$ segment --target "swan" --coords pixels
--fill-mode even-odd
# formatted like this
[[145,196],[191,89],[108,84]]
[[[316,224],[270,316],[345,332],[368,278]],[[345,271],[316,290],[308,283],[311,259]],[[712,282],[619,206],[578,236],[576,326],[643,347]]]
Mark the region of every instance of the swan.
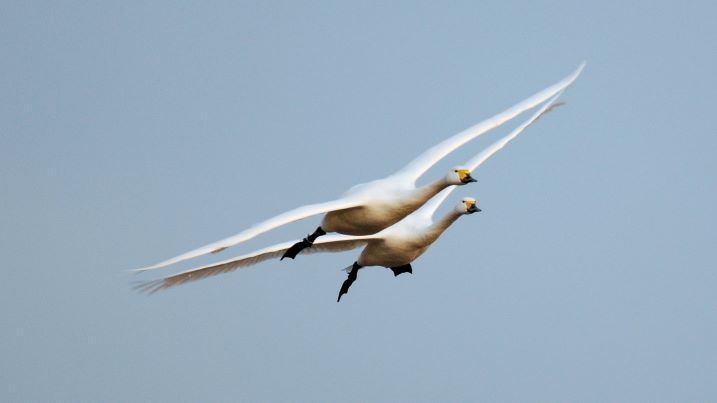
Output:
[[[350,266],[344,269],[348,273],[348,277],[342,284],[337,301],[347,292],[352,283],[356,280],[359,269],[369,266],[383,266],[391,269],[395,276],[406,272],[412,273],[411,263],[425,252],[445,230],[461,216],[481,211],[475,199],[469,197],[463,199],[458,205],[435,223],[419,219],[409,220],[415,213],[395,225],[383,230],[377,234],[365,236],[330,235],[316,241],[312,248],[304,249],[301,253],[340,252],[365,246],[357,260]],[[140,283],[134,288],[141,292],[152,293],[192,281],[235,270],[240,267],[247,267],[283,254],[296,243],[292,241],[268,247],[252,253],[222,262],[189,270],[164,278]]]
[[416,187],[416,180],[441,159],[467,142],[542,103],[559,92],[563,91],[574,82],[585,66],[584,61],[573,73],[555,84],[522,101],[508,109],[461,132],[428,149],[408,164],[393,174],[385,178],[354,186],[341,197],[333,201],[303,206],[283,213],[255,225],[233,236],[201,247],[153,265],[132,270],[138,272],[156,269],[211,253],[218,253],[230,247],[253,238],[258,235],[289,223],[319,214],[325,214],[321,224],[315,231],[286,250],[281,259],[288,257],[293,258],[304,249],[313,246],[317,238],[331,232],[357,236],[374,234],[396,223],[416,210],[440,191],[450,186],[467,184],[475,181],[466,167],[456,167],[443,177],[422,187]]
[[[480,211],[474,198],[464,198],[458,205],[439,220],[434,222],[433,217],[438,208],[457,186],[452,186],[443,190],[419,209],[396,224],[372,235],[363,236],[329,235],[316,241],[312,247],[302,251],[303,254],[346,251],[361,247],[365,247],[356,261],[344,270],[349,274],[340,289],[337,301],[345,294],[356,279],[359,269],[368,266],[380,266],[390,268],[395,276],[405,273],[412,273],[411,263],[425,252],[453,222],[463,215],[475,213]],[[283,255],[296,241],[289,241],[261,249],[254,252],[216,263],[184,271],[168,277],[141,283],[135,287],[138,291],[151,293],[208,277],[246,267]],[[559,105],[556,101],[563,91],[559,92],[547,102],[525,122],[478,154],[466,163],[466,167],[473,171],[494,155],[541,117]]]

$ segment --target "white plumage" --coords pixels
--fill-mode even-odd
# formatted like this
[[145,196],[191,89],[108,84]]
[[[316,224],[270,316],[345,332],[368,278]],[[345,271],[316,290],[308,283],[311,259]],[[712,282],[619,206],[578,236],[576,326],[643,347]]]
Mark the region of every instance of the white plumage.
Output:
[[[440,236],[446,229],[462,215],[477,211],[475,198],[464,198],[461,203],[436,222],[433,217],[437,209],[456,187],[452,186],[442,191],[422,207],[399,222],[375,234],[364,236],[330,235],[316,241],[311,248],[305,249],[300,253],[339,252],[364,247],[355,263],[346,269],[349,274],[347,289],[357,276],[351,271],[367,266],[379,266],[394,268],[408,265],[424,253]],[[257,251],[220,262],[184,271],[169,277],[140,284],[138,290],[153,292],[240,268],[254,265],[260,262],[280,256],[297,241],[290,241],[271,246]],[[465,164],[471,171],[476,169],[556,105],[555,103],[563,91],[561,90],[528,119],[507,135],[494,143]]]
[[[304,206],[285,212],[251,227],[231,237],[204,246],[150,266],[134,270],[144,271],[163,267],[211,253],[215,253],[248,240],[258,235],[289,223],[319,214],[326,214],[318,231],[333,232],[354,235],[365,235],[374,234],[398,222],[420,207],[432,197],[447,187],[464,183],[466,172],[452,171],[446,176],[420,188],[415,185],[416,180],[435,164],[447,155],[469,141],[544,102],[554,95],[563,91],[576,79],[584,67],[584,62],[569,76],[508,109],[467,129],[447,139],[426,151],[397,172],[383,179],[355,186],[340,198],[332,201]],[[315,233],[308,246],[322,233]]]

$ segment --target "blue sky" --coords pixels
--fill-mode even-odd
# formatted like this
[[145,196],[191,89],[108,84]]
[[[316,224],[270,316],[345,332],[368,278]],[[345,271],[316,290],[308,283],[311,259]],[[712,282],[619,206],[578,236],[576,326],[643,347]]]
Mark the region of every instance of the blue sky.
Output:
[[[0,183],[3,198],[0,231],[5,261],[0,292],[2,326],[0,394],[7,401],[705,401],[717,399],[717,305],[714,254],[717,218],[717,133],[712,122],[716,85],[717,6],[710,2],[602,2],[598,4],[551,2],[403,2],[354,4],[327,2],[95,3],[6,2],[0,14]],[[336,197],[352,185],[391,173],[428,147],[564,77],[584,59],[589,67],[562,99],[569,103],[539,122],[476,172],[479,182],[455,192],[449,202],[465,196],[477,197],[484,212],[461,219],[414,265],[414,275],[396,278],[387,270],[366,270],[339,305],[336,292],[359,251],[273,262],[146,297],[132,292],[129,282],[142,278],[125,272],[221,238],[291,207]],[[318,224],[315,219],[297,223],[225,252],[221,258],[305,235]],[[517,124],[518,120],[465,146],[429,172],[426,180],[467,159]]]

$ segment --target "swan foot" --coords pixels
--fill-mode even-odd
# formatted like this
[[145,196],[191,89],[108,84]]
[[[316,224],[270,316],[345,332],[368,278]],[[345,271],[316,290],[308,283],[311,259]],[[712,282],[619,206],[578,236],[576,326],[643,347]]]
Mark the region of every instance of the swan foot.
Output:
[[403,273],[408,273],[412,274],[412,268],[410,264],[405,264],[407,265],[403,265],[389,268],[391,269],[394,274],[394,276],[397,276]]
[[309,242],[307,238],[305,238],[301,241],[296,243],[289,248],[283,255],[280,260],[288,257],[294,260],[298,254],[304,249],[308,247],[311,247],[313,243]]
[[313,233],[309,235],[305,238],[291,246],[283,255],[280,259],[281,260],[287,257],[295,259],[298,254],[304,249],[312,246],[314,241],[319,237],[327,233],[319,226]]
[[346,280],[343,282],[339,292],[337,302],[340,302],[342,295],[347,294],[349,289],[353,283],[357,278],[357,274],[359,270],[363,267],[359,265],[355,261],[349,272]]

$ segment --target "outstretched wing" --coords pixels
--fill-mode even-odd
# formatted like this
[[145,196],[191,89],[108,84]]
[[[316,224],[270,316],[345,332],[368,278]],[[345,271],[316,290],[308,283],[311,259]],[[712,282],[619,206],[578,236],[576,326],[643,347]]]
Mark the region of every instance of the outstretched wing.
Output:
[[[279,257],[297,241],[291,241],[271,246],[257,251],[220,262],[192,269],[164,278],[140,283],[134,288],[141,292],[151,293],[189,282],[195,281],[219,274],[254,265],[263,261]],[[315,241],[312,247],[304,249],[301,254],[323,253],[347,251],[366,245],[373,236],[328,235]]]
[[[552,98],[547,102],[527,120],[517,127],[506,136],[498,140],[482,151],[466,163],[464,166],[471,171],[475,170],[487,160],[513,140],[519,135],[528,127],[534,123],[540,118],[561,104],[556,102],[565,90],[561,90]],[[443,190],[428,202],[419,210],[419,214],[424,214],[430,218],[439,207],[457,186],[451,186]]]
[[345,198],[324,203],[314,204],[300,207],[281,214],[253,226],[233,236],[201,247],[172,258],[153,265],[133,270],[139,272],[156,269],[211,253],[215,253],[235,245],[253,238],[258,235],[289,223],[309,217],[327,212],[341,210],[359,206],[362,201],[350,198]]
[[563,93],[561,91],[532,116],[529,120],[525,121],[508,135],[495,142],[490,146],[481,152],[464,165],[471,171],[473,171],[498,152],[519,135],[528,127],[534,123],[540,118],[563,103],[556,103],[557,99]]
[[497,127],[526,111],[544,102],[557,93],[564,90],[573,83],[582,71],[585,65],[583,61],[575,72],[557,83],[539,92],[506,110],[467,129],[449,138],[427,150],[403,168],[393,175],[414,182],[435,164],[447,155],[469,141],[492,129]]

